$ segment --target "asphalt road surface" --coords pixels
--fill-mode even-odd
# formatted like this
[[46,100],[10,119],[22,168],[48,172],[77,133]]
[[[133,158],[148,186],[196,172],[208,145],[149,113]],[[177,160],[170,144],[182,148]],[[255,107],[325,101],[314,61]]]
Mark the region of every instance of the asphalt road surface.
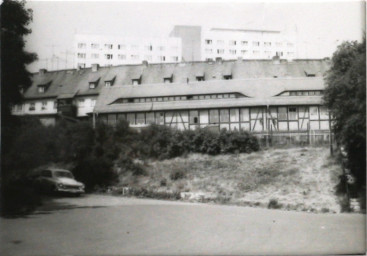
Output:
[[98,195],[89,195],[81,198],[58,198],[49,201],[35,213],[26,217],[11,219],[0,219],[1,236],[0,255],[70,255],[153,254],[157,255],[188,254],[242,254],[333,254],[337,253],[348,254],[365,252],[365,214],[316,214],[243,207],[185,203],[154,200],[135,199]]

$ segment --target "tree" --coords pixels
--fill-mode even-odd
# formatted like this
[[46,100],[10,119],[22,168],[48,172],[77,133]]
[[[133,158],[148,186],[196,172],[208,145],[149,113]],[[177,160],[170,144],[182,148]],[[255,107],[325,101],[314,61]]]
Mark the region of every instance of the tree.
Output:
[[353,174],[356,178],[356,189],[365,192],[366,174],[366,48],[366,41],[365,37],[362,43],[355,42],[345,42],[338,46],[337,51],[333,54],[331,67],[326,76],[326,82],[327,86],[324,97],[325,102],[335,120],[333,129],[338,143],[344,147],[348,156],[348,166]]
[[25,89],[31,85],[31,73],[26,70],[26,65],[31,63],[37,59],[36,54],[27,52],[24,49],[25,45],[24,36],[25,36],[31,33],[31,29],[27,28],[32,20],[32,9],[25,9],[25,1],[4,0],[1,6],[1,56],[1,86],[2,90],[1,107],[1,113],[3,121],[7,122],[10,115],[11,105],[21,102],[21,95],[19,91],[20,86]]

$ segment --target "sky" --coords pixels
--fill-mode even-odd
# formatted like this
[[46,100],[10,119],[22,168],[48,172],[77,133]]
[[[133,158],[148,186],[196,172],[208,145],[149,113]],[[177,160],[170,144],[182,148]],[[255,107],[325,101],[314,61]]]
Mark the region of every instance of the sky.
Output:
[[197,25],[207,28],[217,27],[226,28],[259,29],[276,29],[297,35],[299,54],[298,58],[316,58],[331,57],[337,45],[346,40],[361,40],[365,29],[365,3],[360,1],[329,1],[255,2],[242,1],[228,2],[220,1],[208,2],[176,1],[170,2],[115,1],[111,2],[103,1],[28,1],[26,7],[33,9],[33,21],[30,25],[32,32],[26,39],[26,50],[37,53],[39,60],[27,67],[32,72],[37,72],[40,68],[53,69],[71,68],[73,63],[73,38],[76,33],[81,33],[111,35],[118,35],[130,37],[163,37],[168,36],[174,25]]

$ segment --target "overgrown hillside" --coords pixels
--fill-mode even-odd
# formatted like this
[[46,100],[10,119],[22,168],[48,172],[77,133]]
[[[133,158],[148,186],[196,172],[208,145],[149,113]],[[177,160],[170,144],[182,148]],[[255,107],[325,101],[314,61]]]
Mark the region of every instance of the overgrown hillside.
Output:
[[[167,198],[171,195],[179,197],[186,201],[212,202],[245,205],[303,211],[322,212],[340,212],[340,207],[334,190],[338,182],[338,177],[342,172],[340,167],[329,155],[328,148],[313,148],[272,149],[248,154],[233,154],[213,156],[198,154],[191,154],[186,157],[182,157],[161,161],[149,161],[145,163],[146,176],[137,176],[127,173],[120,176],[120,187],[129,187],[130,194],[141,195],[146,197]],[[122,190],[117,187],[113,191],[122,193]]]

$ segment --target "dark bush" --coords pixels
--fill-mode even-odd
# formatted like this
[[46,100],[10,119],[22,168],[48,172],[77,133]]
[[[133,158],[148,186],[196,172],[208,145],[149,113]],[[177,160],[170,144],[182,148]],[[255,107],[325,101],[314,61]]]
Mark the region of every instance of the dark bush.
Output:
[[281,205],[276,199],[270,199],[268,205],[268,209],[279,209],[282,207],[282,203]]
[[171,172],[170,175],[170,179],[172,180],[176,180],[185,178],[186,175],[185,174],[182,170],[175,170]]

